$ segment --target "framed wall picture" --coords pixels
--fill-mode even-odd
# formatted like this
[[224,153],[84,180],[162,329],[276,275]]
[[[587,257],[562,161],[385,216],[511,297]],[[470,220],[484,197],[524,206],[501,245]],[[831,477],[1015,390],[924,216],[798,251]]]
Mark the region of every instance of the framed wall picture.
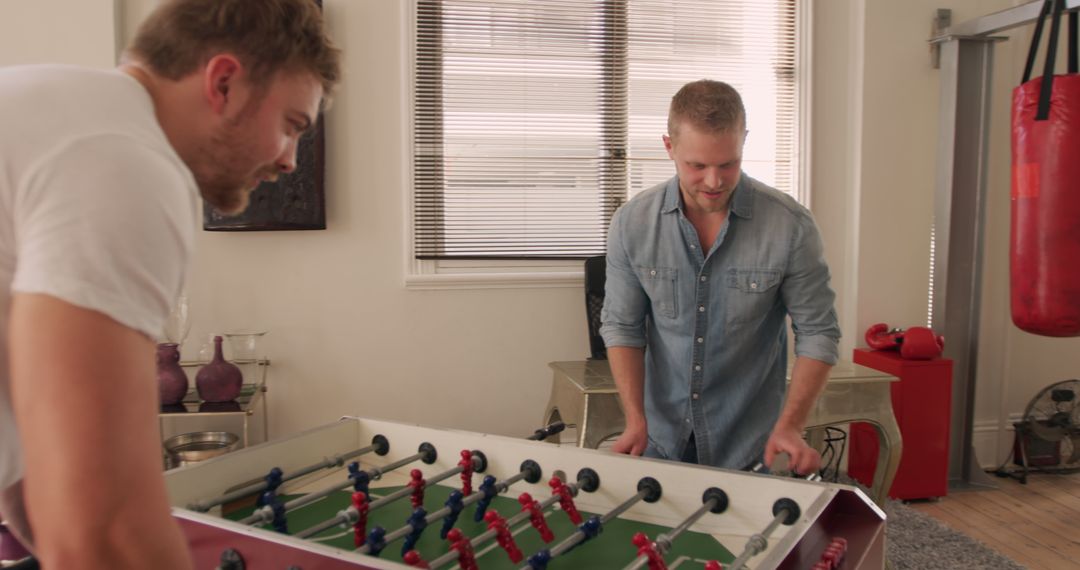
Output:
[[321,113],[315,127],[311,133],[301,139],[297,151],[297,167],[294,172],[282,175],[274,182],[263,182],[252,192],[248,209],[236,216],[224,216],[204,202],[203,224],[204,230],[213,231],[321,230],[326,228],[324,185],[324,123]]

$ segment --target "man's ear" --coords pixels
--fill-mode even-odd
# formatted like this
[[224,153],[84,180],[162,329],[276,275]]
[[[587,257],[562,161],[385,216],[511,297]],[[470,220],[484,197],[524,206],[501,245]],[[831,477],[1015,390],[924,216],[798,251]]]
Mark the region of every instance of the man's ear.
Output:
[[211,108],[215,113],[222,114],[230,102],[235,100],[235,89],[243,72],[242,66],[237,58],[230,54],[219,54],[211,58],[206,65],[204,75],[204,95]]
[[674,161],[673,148],[673,143],[670,135],[662,135],[662,139],[666,150],[670,158]]

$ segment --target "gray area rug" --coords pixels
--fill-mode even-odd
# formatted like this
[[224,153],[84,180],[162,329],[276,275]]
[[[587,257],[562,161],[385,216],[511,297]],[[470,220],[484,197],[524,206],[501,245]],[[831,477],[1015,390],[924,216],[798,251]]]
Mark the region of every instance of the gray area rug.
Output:
[[888,518],[886,526],[887,546],[887,557],[894,570],[973,569],[1016,570],[1025,568],[982,543],[943,524],[931,517],[904,505],[900,501],[890,500],[886,508]]
[[[949,527],[930,516],[915,510],[894,499],[889,499],[885,508],[887,517],[886,532],[886,556],[892,570],[1025,570],[1024,566],[999,553],[983,543]],[[839,483],[857,486],[869,495],[869,489],[842,473],[837,478]]]

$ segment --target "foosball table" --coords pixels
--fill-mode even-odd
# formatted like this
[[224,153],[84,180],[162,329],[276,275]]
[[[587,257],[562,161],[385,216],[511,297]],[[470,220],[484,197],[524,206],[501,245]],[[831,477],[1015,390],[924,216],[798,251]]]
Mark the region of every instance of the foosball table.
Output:
[[611,454],[595,450],[460,431],[349,417],[317,429],[167,472],[166,478],[174,513],[188,539],[198,568],[293,570],[383,568],[541,569],[582,568],[787,569],[884,568],[884,515],[861,491],[847,486]]

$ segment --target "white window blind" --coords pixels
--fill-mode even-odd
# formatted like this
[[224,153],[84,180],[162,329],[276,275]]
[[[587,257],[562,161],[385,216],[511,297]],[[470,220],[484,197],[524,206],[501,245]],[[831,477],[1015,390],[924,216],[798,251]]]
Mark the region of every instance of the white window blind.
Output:
[[414,252],[418,259],[580,258],[604,253],[607,228],[615,208],[631,196],[675,175],[662,143],[670,97],[684,84],[703,77],[725,81],[740,90],[747,108],[749,135],[744,153],[744,171],[781,190],[796,194],[799,141],[795,0],[416,0],[413,124]]

